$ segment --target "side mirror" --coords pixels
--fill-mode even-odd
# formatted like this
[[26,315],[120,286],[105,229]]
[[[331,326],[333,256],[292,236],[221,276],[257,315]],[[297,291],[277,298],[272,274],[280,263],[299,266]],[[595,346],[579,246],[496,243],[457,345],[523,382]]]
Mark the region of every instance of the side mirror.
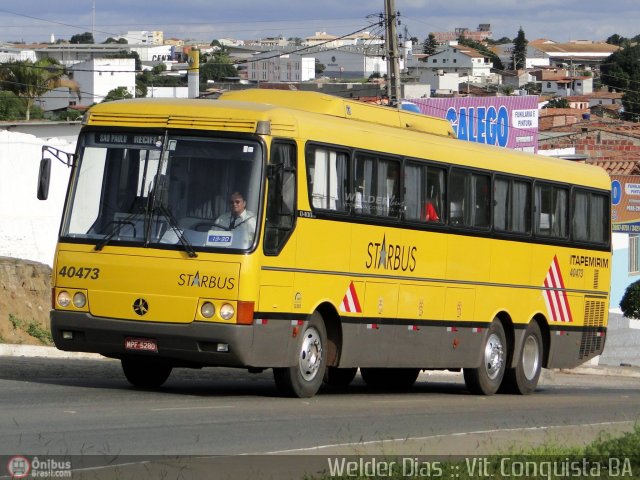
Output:
[[46,200],[48,196],[50,182],[51,162],[51,158],[42,158],[40,164],[37,191],[37,198],[40,200]]

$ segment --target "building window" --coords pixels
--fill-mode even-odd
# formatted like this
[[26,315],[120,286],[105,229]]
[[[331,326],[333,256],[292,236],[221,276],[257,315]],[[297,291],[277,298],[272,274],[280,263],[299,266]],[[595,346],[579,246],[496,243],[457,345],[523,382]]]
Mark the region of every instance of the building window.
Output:
[[457,63],[457,59],[453,59],[453,63]]
[[437,59],[433,59],[433,63],[437,63]]
[[640,274],[640,236],[636,234],[629,234],[629,273],[637,275]]

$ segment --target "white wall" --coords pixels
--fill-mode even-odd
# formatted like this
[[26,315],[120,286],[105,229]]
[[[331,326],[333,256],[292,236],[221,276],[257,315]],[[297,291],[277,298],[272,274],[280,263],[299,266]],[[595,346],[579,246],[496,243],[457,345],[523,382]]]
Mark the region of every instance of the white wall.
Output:
[[103,59],[96,59],[76,64],[72,67],[74,79],[80,86],[81,94],[81,100],[77,103],[80,105],[90,106],[94,103],[100,103],[110,91],[119,87],[125,87],[135,97],[135,60],[131,58],[105,58]]
[[52,161],[51,182],[48,201],[39,201],[36,196],[38,174],[42,145],[46,144],[71,153],[75,152],[75,142],[71,143],[55,138],[43,140],[31,135],[0,130],[0,256],[5,256],[31,260],[51,265],[52,264],[70,169],[56,160]]

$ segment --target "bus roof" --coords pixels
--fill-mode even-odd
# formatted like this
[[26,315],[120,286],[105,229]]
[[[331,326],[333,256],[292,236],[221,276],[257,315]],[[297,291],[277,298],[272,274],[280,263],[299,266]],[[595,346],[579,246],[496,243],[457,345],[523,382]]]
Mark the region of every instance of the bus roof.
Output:
[[96,105],[89,110],[84,124],[92,126],[165,128],[231,131],[245,133],[260,133],[260,123],[268,123],[272,135],[294,137],[332,144],[473,167],[531,177],[592,186],[601,189],[611,189],[610,176],[599,167],[455,139],[448,121],[386,107],[377,106],[314,92],[251,89],[223,94],[219,100],[185,99],[140,99],[109,102]]
[[404,110],[371,104],[317,92],[262,89],[247,89],[223,93],[219,99],[226,100],[233,100],[272,105],[308,112],[375,123],[382,125],[395,127],[454,138],[455,134],[449,122],[444,119],[428,116]]

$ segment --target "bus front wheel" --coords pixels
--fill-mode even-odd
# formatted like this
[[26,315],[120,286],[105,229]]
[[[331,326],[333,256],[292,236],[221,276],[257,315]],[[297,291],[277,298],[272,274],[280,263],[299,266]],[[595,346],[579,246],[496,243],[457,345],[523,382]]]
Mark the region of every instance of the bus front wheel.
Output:
[[121,362],[124,375],[131,384],[137,387],[146,388],[156,388],[162,386],[172,372],[172,366],[138,359],[122,359]]
[[524,334],[524,339],[519,359],[515,368],[511,368],[506,371],[503,386],[505,391],[511,393],[518,393],[524,395],[532,393],[537,386],[541,372],[543,352],[543,345],[541,331],[536,321],[531,321],[527,327]]
[[298,336],[299,340],[296,349],[296,355],[295,364],[290,367],[282,367],[273,369],[275,383],[280,392],[285,395],[301,398],[308,398],[314,396],[321,386],[326,368],[327,359],[326,354],[327,337],[325,325],[321,315],[316,311],[305,326],[302,334]]
[[463,373],[466,386],[473,394],[492,395],[497,391],[501,384],[506,370],[507,350],[506,336],[502,324],[496,319],[492,323],[488,329],[483,343],[482,364],[476,368],[464,368]]

